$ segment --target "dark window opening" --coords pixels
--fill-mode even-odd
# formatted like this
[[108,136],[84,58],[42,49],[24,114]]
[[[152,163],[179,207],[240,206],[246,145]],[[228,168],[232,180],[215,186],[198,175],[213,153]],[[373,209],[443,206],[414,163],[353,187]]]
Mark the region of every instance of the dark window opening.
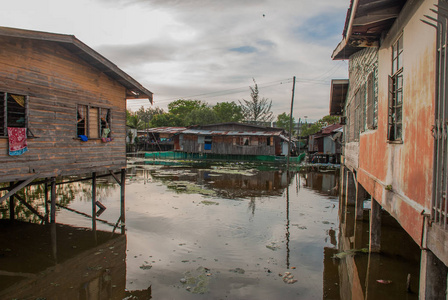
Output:
[[23,128],[27,128],[27,102],[28,100],[27,96],[8,93],[0,92],[0,136],[7,136],[7,128],[10,127]]

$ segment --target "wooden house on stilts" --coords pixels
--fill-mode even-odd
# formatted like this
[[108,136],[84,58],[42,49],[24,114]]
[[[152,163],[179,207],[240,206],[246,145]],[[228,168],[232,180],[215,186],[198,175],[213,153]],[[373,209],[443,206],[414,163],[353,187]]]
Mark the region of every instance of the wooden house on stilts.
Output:
[[[45,221],[55,222],[56,186],[65,183],[55,179],[65,176],[79,175],[81,180],[92,180],[92,218],[95,218],[96,178],[103,176],[113,176],[121,187],[121,202],[122,206],[121,223],[124,224],[124,205],[126,150],[126,99],[149,99],[152,103],[152,93],[107,59],[83,43],[74,36],[0,27],[0,182],[3,186],[0,190],[0,204],[10,200],[10,218],[14,219],[14,201],[19,201]],[[44,184],[46,191],[46,203],[52,203],[44,216],[39,212],[16,192],[32,184]]]

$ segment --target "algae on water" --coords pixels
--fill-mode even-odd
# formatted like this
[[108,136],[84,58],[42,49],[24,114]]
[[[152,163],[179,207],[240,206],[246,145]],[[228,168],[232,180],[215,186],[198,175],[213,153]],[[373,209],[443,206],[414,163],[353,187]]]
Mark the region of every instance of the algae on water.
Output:
[[181,281],[187,290],[195,294],[203,294],[207,292],[208,292],[210,277],[209,269],[208,269],[201,266],[195,270],[191,271],[187,271],[184,275],[185,275],[184,280]]

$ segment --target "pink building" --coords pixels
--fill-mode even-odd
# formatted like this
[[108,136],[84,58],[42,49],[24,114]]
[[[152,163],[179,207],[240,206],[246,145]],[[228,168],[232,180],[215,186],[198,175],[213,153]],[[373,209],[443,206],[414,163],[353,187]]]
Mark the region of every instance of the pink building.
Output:
[[340,115],[345,123],[343,153],[343,183],[346,205],[356,205],[356,220],[362,219],[363,200],[371,198],[370,233],[370,252],[381,251],[380,237],[381,209],[393,216],[421,249],[420,298],[425,299],[437,299],[446,297],[448,255],[447,220],[448,203],[446,199],[447,185],[447,123],[448,117],[446,85],[447,64],[446,57],[446,18],[448,6],[445,1],[429,0],[408,1],[404,0],[371,1],[363,0],[352,0],[348,11],[342,40],[333,52],[333,60],[349,60],[349,80],[333,80],[330,109],[331,115]]

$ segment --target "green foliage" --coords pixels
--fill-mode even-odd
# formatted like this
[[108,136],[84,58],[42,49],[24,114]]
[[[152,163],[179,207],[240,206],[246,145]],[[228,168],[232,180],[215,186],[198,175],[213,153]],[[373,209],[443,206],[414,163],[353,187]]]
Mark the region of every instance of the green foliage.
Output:
[[151,127],[175,127],[184,126],[183,124],[183,120],[180,116],[169,113],[165,113],[161,114],[155,115],[151,121]]
[[163,109],[162,109],[158,107],[153,108],[151,107],[145,109],[143,106],[135,113],[138,117],[141,120],[142,124],[138,129],[144,129],[150,127],[151,127],[151,122],[156,115],[159,115],[164,113]]
[[339,118],[340,117],[327,115],[320,119],[320,120],[313,124],[308,127],[302,127],[303,129],[301,133],[301,136],[308,136],[314,134],[318,132],[323,128],[330,125],[339,123]]
[[231,122],[241,122],[243,119],[242,108],[233,101],[231,102],[225,102],[217,103],[213,108],[213,109],[217,116],[218,120],[218,122],[222,123]]
[[243,99],[243,101],[239,101],[245,121],[257,124],[265,122],[271,122],[273,119],[273,112],[271,111],[272,105],[272,101],[270,101],[266,98],[259,98],[259,94],[258,87],[256,83],[255,79],[253,79],[254,83],[254,87],[250,87],[251,93],[251,100],[247,100]]
[[339,123],[339,118],[338,116],[334,116],[329,115],[325,116],[317,122],[321,122],[319,123],[330,125]]
[[130,112],[126,111],[127,112],[126,125],[134,129],[141,129],[144,125],[144,124],[136,114],[128,113]]
[[168,104],[168,112],[171,114],[185,116],[190,112],[195,109],[204,108],[208,105],[205,103],[199,100],[188,100],[180,99],[175,101]]
[[206,106],[204,107],[196,108],[189,112],[186,116],[184,120],[184,122],[185,126],[198,125],[202,125],[218,123],[219,121],[218,117],[216,113],[212,108]]
[[305,137],[306,136],[312,135],[318,132],[322,129],[322,123],[318,122],[315,123],[308,126],[302,125],[302,130],[300,135]]
[[[281,128],[283,128],[285,131],[290,132],[290,115],[285,113],[283,113],[277,116],[276,127]],[[296,134],[294,128],[292,132],[292,136]],[[294,119],[293,117],[292,123],[294,124]]]

